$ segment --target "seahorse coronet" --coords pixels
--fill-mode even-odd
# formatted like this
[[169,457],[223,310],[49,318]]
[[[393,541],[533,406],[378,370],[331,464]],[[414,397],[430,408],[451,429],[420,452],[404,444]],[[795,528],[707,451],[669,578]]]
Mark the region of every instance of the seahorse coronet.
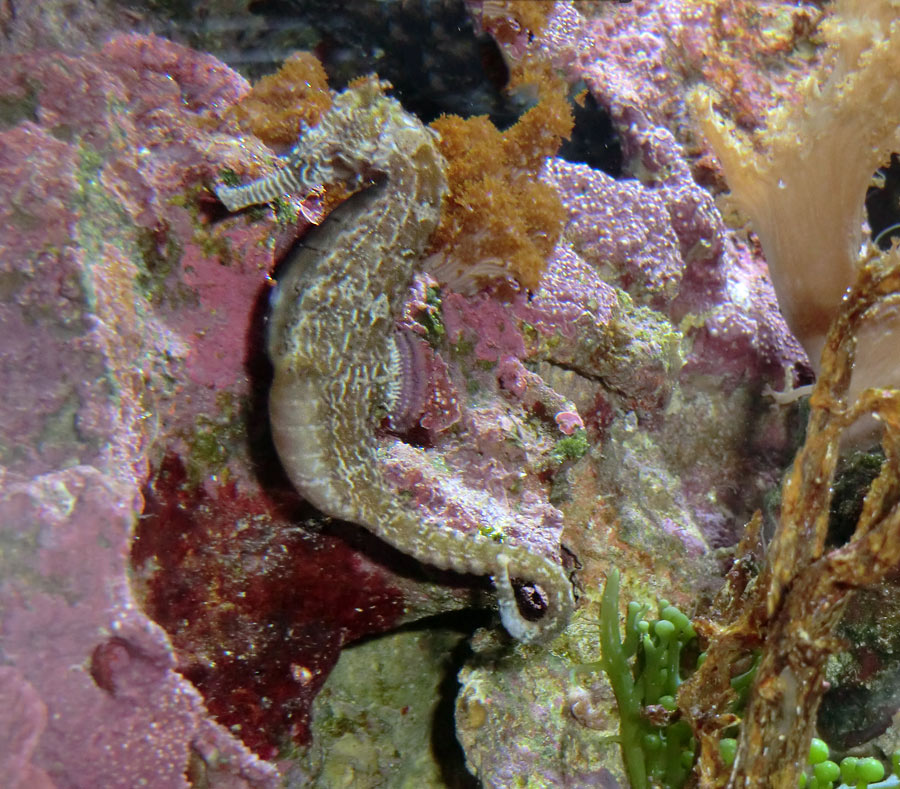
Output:
[[[571,583],[559,564],[508,539],[501,544],[479,534],[463,535],[433,526],[395,494],[379,466],[379,421],[393,408],[402,409],[403,348],[397,345],[396,320],[429,237],[437,225],[446,188],[445,169],[433,132],[384,93],[386,85],[373,76],[340,93],[316,127],[306,129],[282,170],[244,186],[217,188],[216,193],[230,211],[272,200],[286,192],[301,194],[325,185],[359,178],[364,188],[335,208],[322,225],[307,233],[283,267],[271,303],[267,346],[274,372],[268,404],[274,441],[284,468],[299,492],[324,513],[360,524],[391,545],[421,561],[443,569],[490,574],[497,591],[501,621],[512,637],[527,643],[546,642],[564,629],[574,607]],[[547,608],[539,618],[525,618],[517,603],[515,582],[539,588]]]

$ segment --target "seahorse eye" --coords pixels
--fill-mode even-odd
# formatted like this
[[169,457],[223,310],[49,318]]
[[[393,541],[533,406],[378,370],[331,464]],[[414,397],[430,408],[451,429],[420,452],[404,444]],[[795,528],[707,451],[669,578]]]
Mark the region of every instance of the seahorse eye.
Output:
[[549,599],[546,593],[540,585],[533,583],[526,583],[522,584],[514,583],[515,596],[518,609],[523,618],[532,622],[537,621],[545,616],[549,608]]

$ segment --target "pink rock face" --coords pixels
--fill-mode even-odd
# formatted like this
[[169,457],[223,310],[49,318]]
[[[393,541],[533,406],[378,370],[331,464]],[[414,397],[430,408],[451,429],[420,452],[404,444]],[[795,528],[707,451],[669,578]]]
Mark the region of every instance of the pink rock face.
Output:
[[47,718],[47,709],[36,690],[17,669],[9,666],[0,667],[0,700],[2,712],[0,716],[0,768],[10,789],[26,789],[30,787],[44,789],[54,786],[46,772],[32,765],[31,760],[36,746],[46,726]]
[[[15,562],[0,588],[4,635],[4,695],[18,703],[3,707],[7,716],[14,710],[16,735],[3,737],[10,769],[3,774],[15,786],[133,786],[141,783],[188,787],[185,772],[192,750],[198,754],[210,728],[200,693],[175,671],[175,657],[165,633],[136,610],[125,574],[136,499],[134,488],[85,465],[40,476],[28,483],[7,483],[0,501],[0,537],[6,545],[19,545],[17,560],[32,562],[27,569]],[[224,747],[223,760],[246,786],[275,786],[276,773],[223,731],[215,735]]]
[[[570,70],[571,76],[585,79],[614,117],[624,117],[631,110],[638,110],[654,128],[687,129],[682,99],[686,91],[699,77],[719,91],[724,108],[741,127],[760,126],[769,108],[793,95],[793,83],[810,69],[817,56],[812,34],[824,12],[813,3],[772,0],[738,0],[717,4],[696,0],[631,0],[626,4],[599,3],[579,8],[568,2],[556,3],[540,44],[559,66]],[[587,20],[578,9],[593,16]]]
[[[261,395],[267,374],[260,338],[274,260],[267,238],[278,234],[271,211],[254,224],[241,217],[213,226],[216,208],[205,187],[240,157],[266,152],[259,144],[236,149],[217,115],[247,91],[247,83],[214,59],[154,37],[115,37],[100,52],[76,56],[55,53],[0,57],[0,90],[13,122],[0,133],[0,325],[4,397],[0,403],[0,542],[3,546],[0,603],[3,720],[0,730],[4,786],[188,786],[188,776],[215,786],[275,786],[280,773],[250,750],[272,757],[275,742],[308,737],[305,712],[347,639],[393,626],[402,608],[402,594],[390,586],[393,576],[335,537],[295,546],[290,570],[310,580],[306,587],[295,584],[297,623],[320,634],[303,645],[281,638],[294,663],[272,658],[264,671],[241,662],[251,634],[236,648],[238,671],[199,674],[201,656],[223,649],[228,622],[209,614],[211,606],[229,607],[252,586],[256,608],[231,618],[261,623],[284,601],[265,585],[279,580],[264,560],[244,567],[242,581],[218,598],[197,599],[217,561],[198,569],[190,558],[204,553],[190,538],[211,534],[241,553],[241,516],[286,535],[297,503],[289,493],[275,506],[254,468],[266,465],[274,475]],[[140,608],[135,587],[148,611],[171,598],[156,592],[179,571],[182,620],[167,633]],[[263,697],[277,687],[293,693],[266,718]],[[343,571],[350,596],[321,598]],[[167,457],[184,471],[177,484],[163,485]],[[154,530],[138,545],[133,544],[139,523]],[[215,721],[237,726],[246,743]],[[189,623],[211,625],[201,634]]]
[[[0,407],[2,477],[0,493],[0,534],[6,558],[0,586],[4,672],[4,783],[13,786],[188,786],[187,769],[193,760],[210,776],[227,776],[239,786],[275,786],[278,772],[209,718],[199,692],[176,671],[177,659],[167,634],[138,609],[127,576],[132,537],[156,440],[171,441],[215,399],[210,385],[237,392],[248,387],[239,342],[222,352],[222,335],[230,320],[249,326],[254,302],[231,298],[237,287],[251,293],[265,286],[266,256],[249,255],[222,275],[223,263],[198,251],[204,240],[195,234],[196,212],[182,198],[186,190],[214,176],[213,133],[200,130],[212,107],[236,100],[248,86],[215,61],[156,39],[126,35],[92,56],[28,55],[2,58],[2,93],[21,119],[0,133],[0,166],[2,234],[0,332],[3,338],[4,397]],[[171,276],[178,248],[192,265],[181,277]],[[215,342],[196,354],[196,339],[208,336]],[[204,321],[195,319],[198,306],[209,314]]]
[[548,161],[545,170],[545,180],[556,188],[562,197],[570,217],[568,235],[575,249],[607,282],[618,284],[629,292],[643,295],[649,301],[665,305],[676,293],[683,274],[679,243],[668,214],[666,196],[635,181],[618,181],[585,165],[572,164],[558,159]]

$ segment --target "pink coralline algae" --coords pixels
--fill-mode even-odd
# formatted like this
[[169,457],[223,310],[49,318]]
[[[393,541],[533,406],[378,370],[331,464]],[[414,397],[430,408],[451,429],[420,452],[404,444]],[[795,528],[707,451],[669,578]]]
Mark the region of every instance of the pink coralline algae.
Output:
[[509,354],[519,357],[524,354],[524,341],[517,323],[513,320],[504,306],[487,294],[482,294],[469,298],[453,293],[442,300],[444,322],[451,343],[458,343],[464,340],[474,344],[474,356],[476,360],[484,362],[495,362],[505,354]]
[[9,666],[2,666],[0,670],[0,755],[0,768],[10,789],[48,789],[54,785],[45,771],[31,765],[31,757],[47,723],[47,710],[38,693],[18,670]]
[[[591,20],[581,15],[589,8],[566,2],[556,3],[547,28],[542,32],[540,46],[559,66],[584,79],[616,119],[640,117],[652,128],[665,128],[686,132],[689,126],[682,101],[686,86],[695,82],[698,74],[719,90],[730,114],[741,126],[756,127],[773,103],[793,94],[793,85],[816,62],[815,28],[823,13],[814,3],[773,0],[730,0],[712,3],[704,0],[634,0],[612,11],[598,4]],[[625,139],[628,149],[634,142]]]
[[575,406],[550,387],[546,383],[539,375],[526,368],[520,360],[512,356],[506,356],[500,361],[497,372],[499,381],[503,389],[512,393],[521,400],[528,410],[552,415],[561,433],[567,436],[584,427],[583,421],[575,409]]
[[587,341],[581,340],[581,345],[601,344],[607,326],[616,312],[618,301],[614,288],[605,282],[598,271],[568,246],[559,245],[548,262],[539,291],[531,299],[521,298],[514,302],[513,311],[518,319],[533,329],[537,336],[552,345],[554,358],[561,363],[573,362],[575,358],[571,353],[577,338],[588,337]]
[[[262,397],[268,375],[260,341],[275,254],[266,239],[286,232],[267,211],[253,224],[242,217],[215,225],[216,208],[204,185],[241,159],[270,154],[259,144],[236,145],[218,115],[248,91],[247,83],[216,60],[155,37],[129,35],[113,38],[97,53],[4,56],[0,75],[6,125],[0,133],[0,328],[5,396],[0,404],[0,541],[3,546],[0,603],[3,721],[4,786],[187,786],[270,787],[281,781],[275,765],[261,760],[289,741],[304,742],[309,703],[348,639],[394,626],[406,592],[393,588],[394,574],[339,537],[298,538],[298,521],[309,515],[283,487],[268,442]],[[245,561],[231,566],[230,583],[201,600],[217,561],[197,569],[203,538],[222,539]],[[284,604],[294,606],[294,638],[284,632],[261,672],[251,641]],[[160,587],[180,570],[180,620],[171,622],[153,604],[171,600]],[[308,579],[292,591],[304,599],[286,603],[268,584],[293,573]],[[333,582],[343,571],[349,595],[335,597]],[[217,616],[247,598],[253,611]],[[295,547],[288,555],[278,535]]]
[[[7,481],[0,504],[0,527],[4,544],[13,548],[11,565],[5,572],[0,597],[3,609],[5,693],[18,699],[18,705],[4,706],[6,716],[18,709],[17,726],[24,727],[14,741],[7,735],[5,745],[17,748],[6,757],[17,761],[3,777],[12,786],[131,786],[162,781],[166,786],[187,786],[184,773],[193,751],[199,759],[206,741],[217,740],[223,751],[219,757],[246,786],[274,786],[275,771],[252,757],[240,744],[206,718],[201,695],[175,671],[175,656],[163,631],[137,611],[126,581],[125,569],[134,509],[134,490],[91,467],[78,466],[64,471],[45,474],[26,484]],[[31,566],[26,571],[17,565],[28,557]]]
[[[678,321],[688,314],[707,314],[710,337],[742,335],[749,344],[741,348],[745,361],[764,374],[805,364],[804,354],[787,331],[775,305],[774,295],[758,253],[726,229],[709,192],[697,183],[691,164],[683,152],[689,121],[683,110],[684,81],[680,75],[682,50],[672,43],[684,39],[703,42],[711,71],[719,61],[713,37],[720,26],[734,27],[734,18],[752,10],[740,1],[712,12],[701,3],[682,2],[667,5],[639,0],[593,19],[584,19],[572,4],[557,3],[541,41],[542,50],[569,71],[571,79],[584,79],[601,106],[607,108],[619,132],[628,168],[635,176],[617,180],[581,165],[550,161],[545,175],[558,189],[570,213],[573,245],[587,260],[604,272],[612,268],[612,279],[636,298],[657,306]],[[764,16],[778,19],[768,43],[776,53],[790,49],[786,42],[803,27],[789,24],[798,14],[805,19],[809,10],[765,3]],[[754,99],[760,112],[771,94],[762,90]],[[719,353],[723,362],[734,356],[733,345]],[[735,55],[727,68],[740,69],[743,61]],[[746,33],[748,39],[759,34],[755,26]],[[809,62],[790,62],[795,70]],[[651,243],[653,255],[644,250]]]
[[[698,13],[702,4],[687,2],[663,4],[639,0],[624,7],[598,9],[594,19],[584,18],[573,4],[557,3],[537,44],[575,80],[584,80],[599,105],[607,109],[620,138],[628,176],[615,178],[580,164],[548,160],[543,177],[557,188],[571,219],[567,236],[575,252],[609,284],[627,292],[637,305],[648,305],[685,333],[678,352],[684,356],[666,371],[658,366],[662,356],[655,352],[627,368],[615,365],[608,341],[602,359],[605,368],[593,372],[612,387],[616,409],[624,405],[615,395],[634,390],[634,378],[644,378],[642,389],[655,397],[638,396],[631,400],[648,431],[642,434],[665,453],[687,508],[673,520],[692,519],[700,529],[684,543],[692,552],[701,533],[714,544],[732,541],[744,522],[729,509],[740,500],[734,495],[749,465],[743,449],[724,440],[739,420],[731,405],[710,420],[718,426],[719,458],[701,451],[694,463],[679,469],[681,452],[690,442],[675,437],[679,422],[693,421],[692,410],[708,398],[708,375],[718,384],[761,381],[781,390],[785,380],[804,384],[809,373],[804,352],[785,327],[760,252],[726,227],[709,192],[696,181],[697,164],[684,155],[690,149],[689,120],[684,113],[681,51],[672,43],[686,37],[698,41],[746,10],[740,2],[713,15]],[[758,424],[758,453],[767,458],[783,450],[785,438],[772,412]],[[661,410],[674,390],[685,409],[663,420]],[[710,54],[710,71],[720,62],[720,74],[742,67],[737,56],[726,66]],[[673,533],[663,512],[652,515],[662,531]],[[647,331],[631,331],[630,346],[636,351]],[[751,460],[762,479],[771,479],[771,468]],[[755,106],[761,111],[769,94],[759,93]],[[575,367],[588,373],[583,352]],[[766,15],[783,12],[770,3]],[[649,315],[637,310],[638,324]],[[710,507],[711,491],[719,503]],[[656,363],[657,373],[646,377]],[[609,378],[612,366],[618,378]]]
[[622,182],[584,165],[573,164],[560,160],[549,160],[545,169],[545,180],[559,190],[570,217],[568,236],[575,250],[605,279],[657,303],[667,303],[677,291],[683,272],[679,243],[668,214],[665,195],[634,180]]
[[193,759],[245,786],[273,786],[278,774],[208,717],[200,693],[176,671],[176,658],[167,635],[138,609],[127,579],[129,549],[152,439],[166,428],[162,376],[180,368],[189,338],[159,321],[140,294],[166,273],[147,264],[164,258],[139,257],[146,241],[191,225],[187,209],[170,205],[183,192],[186,158],[196,160],[188,180],[212,174],[201,152],[208,143],[197,130],[203,104],[239,97],[246,85],[208,58],[197,57],[159,40],[126,36],[94,56],[30,55],[4,57],[0,90],[15,122],[0,134],[3,302],[0,306],[5,394],[0,410],[3,435],[0,520],[5,559],[0,588],[4,662],[10,670],[4,686],[19,699],[24,736],[15,742],[18,763],[3,775],[9,784],[72,786],[187,785],[186,770]]

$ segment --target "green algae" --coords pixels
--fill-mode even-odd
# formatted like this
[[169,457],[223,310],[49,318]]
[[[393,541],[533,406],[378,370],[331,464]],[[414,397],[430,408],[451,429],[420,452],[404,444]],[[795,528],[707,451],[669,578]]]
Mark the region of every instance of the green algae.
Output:
[[684,365],[684,335],[663,314],[648,306],[636,304],[630,295],[619,288],[615,288],[618,307],[608,327],[609,336],[612,346],[603,364],[622,370],[630,371],[647,367],[659,368],[665,379],[670,380]]
[[451,350],[454,355],[458,357],[464,357],[469,355],[475,350],[475,343],[468,339],[461,337],[451,345]]
[[219,171],[219,178],[223,185],[231,187],[235,187],[241,185],[241,178],[232,168],[224,168]]
[[195,420],[193,431],[187,438],[189,450],[184,460],[188,482],[194,486],[198,486],[206,479],[212,477],[224,485],[228,480],[228,466],[232,459],[241,454],[245,450],[246,438],[246,428],[243,416],[244,405],[239,397],[228,391],[219,391],[216,395],[215,416],[200,414]]
[[135,229],[134,242],[138,272],[134,281],[135,287],[150,304],[160,304],[171,298],[170,278],[180,264],[182,249],[175,236],[165,231],[159,232],[145,228]]
[[446,335],[446,331],[443,321],[441,309],[441,291],[439,286],[430,286],[426,289],[425,302],[427,307],[419,311],[415,320],[426,329],[426,338],[431,346],[436,348],[442,345]]
[[299,217],[299,210],[288,200],[283,197],[277,197],[272,201],[271,205],[277,222],[282,228],[290,226],[296,223]]
[[0,131],[14,127],[25,121],[38,122],[37,108],[39,104],[39,96],[42,86],[38,81],[31,78],[26,78],[24,94],[19,96],[8,94],[0,94]]
[[590,448],[590,444],[588,440],[586,431],[583,429],[578,429],[572,435],[564,437],[558,440],[550,453],[550,457],[553,462],[557,464],[561,464],[566,461],[576,461],[580,459],[587,453]]
[[623,638],[620,634],[619,615],[619,571],[613,568],[606,582],[601,605],[600,630],[601,658],[598,666],[607,674],[617,700],[620,722],[620,743],[631,789],[643,789],[652,785],[675,789],[683,785],[692,769],[695,746],[690,728],[686,722],[677,718],[669,719],[667,714],[675,711],[675,697],[682,680],[682,649],[697,637],[688,617],[665,601],[659,601],[659,619],[647,620],[648,607],[635,602],[629,603]]

